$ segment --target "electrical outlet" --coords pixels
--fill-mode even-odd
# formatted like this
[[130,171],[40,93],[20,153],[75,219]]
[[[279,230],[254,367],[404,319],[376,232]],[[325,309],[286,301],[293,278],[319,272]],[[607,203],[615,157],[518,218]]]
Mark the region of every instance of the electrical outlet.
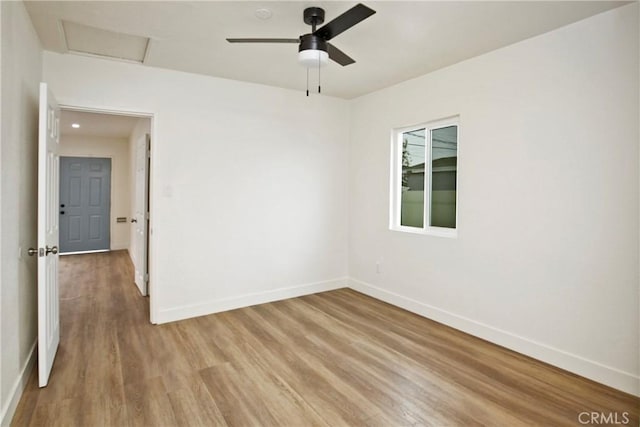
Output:
[[382,272],[382,260],[378,260],[376,263],[376,273],[379,274]]

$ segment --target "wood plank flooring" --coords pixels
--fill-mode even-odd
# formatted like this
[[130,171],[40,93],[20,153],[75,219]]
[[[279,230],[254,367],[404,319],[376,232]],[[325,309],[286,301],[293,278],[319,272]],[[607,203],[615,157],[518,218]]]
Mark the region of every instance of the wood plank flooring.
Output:
[[48,388],[38,389],[35,370],[13,418],[13,426],[363,426],[459,426],[580,425],[580,412],[615,413],[621,422],[626,412],[630,425],[639,425],[639,399],[526,357],[349,290],[344,289],[162,325],[149,325],[148,300],[140,296],[133,282],[133,271],[126,252],[116,252],[61,257],[61,343]]

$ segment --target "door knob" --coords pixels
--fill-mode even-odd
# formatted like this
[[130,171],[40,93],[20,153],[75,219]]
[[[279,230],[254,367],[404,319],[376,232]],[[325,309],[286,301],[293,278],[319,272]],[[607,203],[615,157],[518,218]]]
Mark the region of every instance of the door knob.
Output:
[[56,254],[58,254],[58,247],[56,246],[51,247],[47,246],[46,247],[46,251],[45,255],[49,255],[51,253],[55,255]]
[[29,256],[33,256],[37,254],[38,254],[38,249],[34,248],[29,248],[27,252]]
[[137,223],[137,219],[136,218],[132,218],[130,222],[133,223]]

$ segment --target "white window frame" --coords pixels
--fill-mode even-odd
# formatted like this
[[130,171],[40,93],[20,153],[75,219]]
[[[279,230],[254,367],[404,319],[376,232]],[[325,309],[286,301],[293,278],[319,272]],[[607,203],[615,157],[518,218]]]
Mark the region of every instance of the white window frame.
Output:
[[[460,123],[459,116],[422,123],[417,125],[398,128],[393,129],[391,133],[391,148],[390,207],[390,230],[404,232],[444,237],[457,238],[459,226],[458,220],[459,176],[457,167],[456,174],[456,228],[430,226],[431,216],[431,180],[432,172],[431,168],[432,138],[432,131],[442,128],[452,126],[457,126],[457,141],[456,154],[459,166],[460,154]],[[425,186],[423,227],[401,226],[402,166],[403,133],[425,129]]]

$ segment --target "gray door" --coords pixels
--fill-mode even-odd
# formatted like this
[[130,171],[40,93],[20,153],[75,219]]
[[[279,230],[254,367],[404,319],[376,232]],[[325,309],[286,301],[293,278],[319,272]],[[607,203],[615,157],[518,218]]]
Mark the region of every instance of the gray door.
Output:
[[110,199],[111,159],[105,158],[60,157],[60,238],[59,247],[61,253],[107,250],[110,248]]

